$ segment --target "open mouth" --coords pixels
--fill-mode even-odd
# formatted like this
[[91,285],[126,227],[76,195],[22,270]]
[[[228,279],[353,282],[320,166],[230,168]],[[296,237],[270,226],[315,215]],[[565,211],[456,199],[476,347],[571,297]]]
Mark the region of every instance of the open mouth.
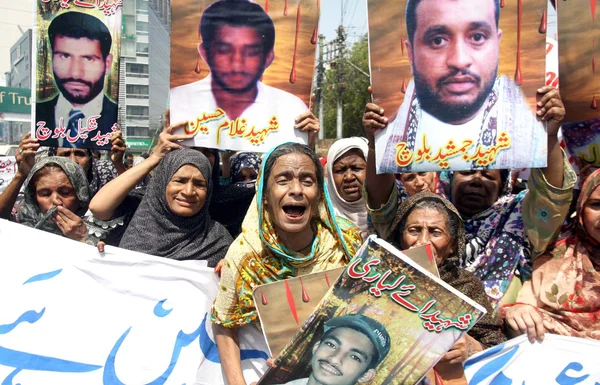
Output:
[[302,219],[306,211],[307,207],[304,205],[284,205],[282,209],[288,218],[292,220],[297,220]]
[[334,367],[328,363],[324,361],[319,361],[319,365],[321,369],[327,373],[328,373],[335,376],[342,376],[342,373]]

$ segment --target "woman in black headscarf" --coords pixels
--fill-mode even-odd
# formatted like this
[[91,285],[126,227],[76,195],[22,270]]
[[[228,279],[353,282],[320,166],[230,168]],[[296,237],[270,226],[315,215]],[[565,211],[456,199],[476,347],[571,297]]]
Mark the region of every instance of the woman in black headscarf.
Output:
[[233,240],[225,228],[210,218],[208,211],[213,188],[210,163],[201,152],[189,149],[178,149],[166,155],[157,168],[147,192],[121,240],[120,247],[153,255],[180,260],[196,259],[207,260],[209,267],[214,267],[222,259]]

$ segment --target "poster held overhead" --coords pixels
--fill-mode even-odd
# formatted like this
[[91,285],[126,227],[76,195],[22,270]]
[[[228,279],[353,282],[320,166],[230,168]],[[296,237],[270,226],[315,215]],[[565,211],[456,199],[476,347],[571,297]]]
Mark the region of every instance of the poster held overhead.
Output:
[[36,0],[35,42],[37,54],[33,68],[35,72],[36,86],[34,123],[32,127],[32,136],[38,138],[42,146],[99,149],[111,149],[110,137],[113,132],[118,130],[118,91],[122,1],[118,0],[91,3],[76,1],[72,3],[66,2],[59,3],[47,0]]
[[170,97],[171,119],[172,124],[187,122],[187,126],[178,133],[195,134],[194,139],[184,144],[203,147],[260,152],[265,152],[276,145],[286,142],[308,143],[308,135],[295,128],[295,119],[308,110],[314,69],[315,43],[313,37],[319,18],[319,0],[266,0],[255,2],[248,0],[172,0],[171,65],[171,88]]
[[424,171],[545,167],[547,144],[545,125],[536,117],[536,92],[544,85],[547,0],[519,0],[511,2],[471,0],[368,0],[369,42],[373,97],[384,110],[389,123],[376,137],[377,173],[388,173]]

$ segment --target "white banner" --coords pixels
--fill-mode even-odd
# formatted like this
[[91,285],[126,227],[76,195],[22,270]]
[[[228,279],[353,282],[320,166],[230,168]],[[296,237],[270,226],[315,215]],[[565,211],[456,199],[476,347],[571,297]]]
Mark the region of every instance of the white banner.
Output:
[[0,193],[5,189],[14,177],[16,173],[18,168],[15,157],[0,157]]
[[546,334],[543,342],[530,343],[525,335],[513,339],[475,355],[465,362],[465,373],[470,385],[553,385],[598,385],[600,381],[600,341]]
[[[195,384],[218,385],[224,383],[221,367],[210,321],[209,311],[218,289],[218,278],[204,263],[196,261],[176,261],[108,247],[102,257],[94,247],[0,219],[0,384],[45,384],[115,384]],[[240,338],[245,377],[250,381],[255,380],[264,372],[267,347],[258,329],[248,326]]]

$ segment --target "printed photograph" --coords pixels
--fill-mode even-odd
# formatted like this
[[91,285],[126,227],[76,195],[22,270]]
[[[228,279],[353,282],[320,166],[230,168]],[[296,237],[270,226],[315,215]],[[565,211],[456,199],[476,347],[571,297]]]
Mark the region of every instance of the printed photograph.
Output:
[[289,141],[307,143],[307,134],[294,129],[295,119],[309,108],[319,20],[319,0],[263,0],[256,2],[248,0],[172,0],[171,63],[171,86],[170,103],[172,124],[187,122],[185,133],[195,135],[193,145],[214,148],[263,152],[281,143]]
[[366,383],[373,385],[414,384],[426,374],[463,334],[469,330],[485,312],[482,307],[442,282],[387,243],[370,238],[320,304],[276,358],[275,364],[260,380],[259,385],[355,384]]
[[597,10],[597,0],[585,1],[557,2],[559,49],[559,54],[561,95],[566,111],[565,121],[578,122],[600,118],[600,5]]
[[379,173],[476,169],[491,168],[495,169],[546,166],[546,128],[535,116],[536,90],[545,84],[545,52],[547,21],[547,0],[486,1],[476,0],[368,0],[369,30],[373,100],[383,108],[390,122],[376,139],[376,155]]
[[43,146],[100,149],[110,149],[110,137],[113,132],[119,129],[117,121],[118,114],[119,60],[121,33],[121,9],[119,5],[107,10],[93,5],[87,6],[72,4],[67,8],[61,7],[60,3],[38,0],[37,8],[35,36],[37,49],[35,107],[33,132]]

